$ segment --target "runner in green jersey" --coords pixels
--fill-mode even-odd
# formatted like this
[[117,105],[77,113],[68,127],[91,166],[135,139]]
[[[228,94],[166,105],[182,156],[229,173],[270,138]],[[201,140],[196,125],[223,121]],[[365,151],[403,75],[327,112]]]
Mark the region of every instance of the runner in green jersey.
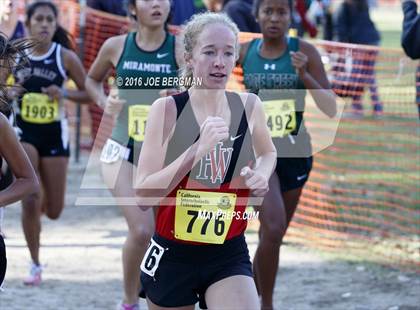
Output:
[[279,249],[284,235],[296,208],[304,185],[308,177],[312,166],[311,145],[310,138],[304,124],[305,89],[310,90],[318,106],[323,112],[331,117],[336,114],[336,108],[335,99],[326,76],[319,53],[311,44],[299,39],[286,36],[291,20],[291,12],[288,0],[257,0],[255,4],[255,14],[263,34],[263,39],[256,39],[243,45],[239,61],[242,65],[244,72],[244,82],[247,89],[258,94],[263,101],[268,124],[278,155],[276,171],[270,179],[270,189],[266,196],[260,210],[260,240],[254,260],[254,276],[261,299],[261,309],[273,309],[273,292],[279,260]]
[[[130,146],[134,144],[141,145],[144,138],[145,122],[147,118],[147,113],[151,103],[159,97],[159,91],[163,88],[171,88],[177,86],[173,84],[178,69],[174,53],[175,47],[175,37],[167,32],[163,42],[160,47],[152,51],[146,51],[139,46],[136,42],[136,32],[127,35],[123,52],[116,67],[116,83],[119,89],[119,97],[125,100],[126,102],[118,116],[112,134],[112,139],[123,145],[129,144]],[[133,158],[134,156],[130,154],[128,161],[136,163],[138,158]],[[140,89],[147,89],[147,91],[137,91]]]
[[[124,285],[125,296],[119,309],[138,309],[139,275],[139,266],[154,230],[154,218],[152,210],[142,211],[137,207],[124,204],[124,198],[130,198],[135,196],[132,180],[135,167],[144,136],[145,124],[149,107],[159,96],[159,91],[177,86],[169,79],[177,76],[178,64],[182,62],[182,57],[177,53],[178,39],[167,32],[166,27],[170,9],[170,0],[130,0],[129,7],[130,14],[136,17],[138,24],[136,32],[110,38],[102,46],[95,61],[90,69],[86,82],[86,88],[93,99],[100,105],[104,107],[105,113],[113,115],[116,121],[111,138],[107,142],[101,155],[102,169],[105,181],[112,192],[125,217],[129,228],[128,235],[123,250]],[[116,68],[116,76],[115,80],[118,90],[111,90],[110,95],[106,97],[102,84],[110,68]]]

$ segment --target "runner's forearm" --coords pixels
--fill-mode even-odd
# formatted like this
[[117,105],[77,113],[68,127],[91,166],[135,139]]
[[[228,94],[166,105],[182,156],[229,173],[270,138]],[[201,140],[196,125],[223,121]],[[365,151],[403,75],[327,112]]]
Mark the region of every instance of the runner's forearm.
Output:
[[102,107],[103,107],[106,100],[106,96],[103,88],[102,83],[95,80],[88,76],[86,78],[85,85],[86,91],[92,100],[97,104]]
[[271,176],[276,166],[277,154],[276,152],[270,152],[264,154],[260,156],[256,159],[256,164],[254,170],[265,176],[268,180]]
[[336,106],[335,95],[331,89],[324,89],[308,72],[302,80],[305,86],[305,88],[309,90],[314,99],[317,106],[326,114],[331,118],[335,116],[337,112]]

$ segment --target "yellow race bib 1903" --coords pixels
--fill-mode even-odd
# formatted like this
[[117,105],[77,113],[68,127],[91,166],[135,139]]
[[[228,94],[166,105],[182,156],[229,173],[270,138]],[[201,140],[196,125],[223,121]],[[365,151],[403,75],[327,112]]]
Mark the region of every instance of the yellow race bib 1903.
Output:
[[138,142],[144,141],[146,124],[148,115],[150,109],[150,105],[133,105],[128,107],[128,135],[133,139]]
[[216,244],[223,244],[225,240],[231,224],[236,201],[236,194],[228,193],[199,191],[187,190],[178,190],[176,198],[175,223],[175,238],[182,240]]
[[37,124],[46,124],[51,123],[58,120],[59,110],[58,100],[50,101],[49,97],[45,94],[37,93],[26,93],[22,99],[21,111],[20,112],[22,119],[27,122]]
[[264,102],[264,108],[267,119],[267,125],[270,131],[272,138],[284,137],[292,132],[296,129],[296,124],[295,101],[292,99],[287,99],[283,100],[272,100]]

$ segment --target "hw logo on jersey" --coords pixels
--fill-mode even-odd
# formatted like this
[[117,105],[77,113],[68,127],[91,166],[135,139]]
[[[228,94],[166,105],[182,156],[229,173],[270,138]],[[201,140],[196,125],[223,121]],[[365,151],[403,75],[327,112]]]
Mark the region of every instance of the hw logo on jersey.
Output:
[[264,70],[270,70],[268,69],[272,70],[276,70],[276,64],[270,64],[266,63],[265,65],[264,63]]
[[219,142],[211,152],[201,159],[200,164],[200,169],[199,173],[196,178],[203,180],[208,180],[210,179],[213,184],[218,183],[216,182],[222,183],[226,175],[231,159],[233,151],[233,147],[223,148],[223,142]]

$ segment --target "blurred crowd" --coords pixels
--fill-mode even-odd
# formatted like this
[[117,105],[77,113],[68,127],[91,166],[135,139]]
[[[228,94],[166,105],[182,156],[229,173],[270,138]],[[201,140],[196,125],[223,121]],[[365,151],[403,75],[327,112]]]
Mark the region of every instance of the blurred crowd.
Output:
[[[290,5],[293,10],[292,27],[298,29],[299,36],[307,35],[313,38],[321,38],[325,40],[360,44],[377,45],[380,41],[380,35],[370,17],[369,10],[377,6],[377,0],[345,0],[341,1],[321,0],[289,0]],[[195,13],[208,10],[215,12],[224,11],[237,24],[240,31],[259,33],[260,29],[254,15],[254,0],[172,0],[171,25],[182,25]],[[1,21],[1,30],[11,38],[24,37],[24,27],[18,16],[18,6],[24,6],[32,1],[20,1],[2,0],[3,11],[5,15]],[[127,16],[127,0],[84,0],[89,7],[109,13],[122,16]]]
[[[312,38],[317,37],[332,41],[336,41],[360,44],[372,44],[376,45],[379,41],[379,34],[369,16],[369,8],[377,6],[377,0],[346,0],[339,3],[337,1],[325,0],[290,0],[290,5],[293,9],[292,27],[298,29],[299,36],[307,34]],[[195,13],[207,10],[215,12],[224,11],[236,23],[240,31],[258,33],[260,30],[253,11],[254,4],[254,0],[172,0],[171,23],[175,25],[182,25]],[[87,3],[90,7],[101,10],[106,12],[123,16],[128,14],[124,9],[126,0],[88,0]]]
[[[297,29],[298,37],[308,36],[312,38],[321,38],[329,41],[376,46],[380,46],[381,36],[370,16],[370,10],[378,5],[377,0],[344,0],[340,1],[324,0],[289,0],[290,6],[293,10],[291,28]],[[236,23],[240,31],[257,33],[261,31],[255,17],[254,6],[255,0],[171,0],[171,7],[170,23],[174,25],[183,25],[196,13],[205,11],[224,12]],[[419,59],[420,48],[417,40],[420,30],[420,24],[416,0],[401,0],[404,19],[402,30],[401,44],[407,55],[413,59]],[[24,23],[20,20],[18,12],[23,9],[25,5],[34,1],[28,0],[2,0],[2,7],[3,19],[0,15],[1,32],[5,33],[8,37],[14,39],[24,37],[25,33]],[[361,66],[368,68],[362,72],[351,72],[353,76],[362,74],[368,78],[362,83],[369,84],[370,96],[373,107],[373,112],[380,115],[383,109],[378,93],[374,73],[377,51],[374,50],[365,55],[353,55],[352,61]],[[128,16],[128,0],[80,0],[90,7],[112,14],[123,16]],[[353,111],[360,114],[362,108],[361,101],[362,95],[353,97]],[[420,115],[420,68],[416,76],[416,102],[419,107]]]
[[[369,9],[377,5],[377,0],[347,0],[337,3],[330,0],[289,0],[293,9],[292,27],[298,29],[299,37],[308,34],[311,38],[315,37],[343,42],[370,44],[376,44],[379,40],[377,31],[369,16]],[[238,26],[240,31],[247,32],[261,32],[253,13],[254,0],[172,0],[171,25],[182,25],[193,15],[198,12],[209,11],[217,12],[224,11]],[[4,15],[1,21],[1,30],[10,37],[22,37],[24,33],[24,27],[18,16],[18,6],[27,4],[32,1],[17,1],[5,0],[1,2],[4,7],[1,11]],[[122,16],[127,16],[127,0],[82,0],[90,7],[101,11]],[[343,14],[347,14],[348,18],[343,18]],[[352,31],[347,31],[350,27]]]

